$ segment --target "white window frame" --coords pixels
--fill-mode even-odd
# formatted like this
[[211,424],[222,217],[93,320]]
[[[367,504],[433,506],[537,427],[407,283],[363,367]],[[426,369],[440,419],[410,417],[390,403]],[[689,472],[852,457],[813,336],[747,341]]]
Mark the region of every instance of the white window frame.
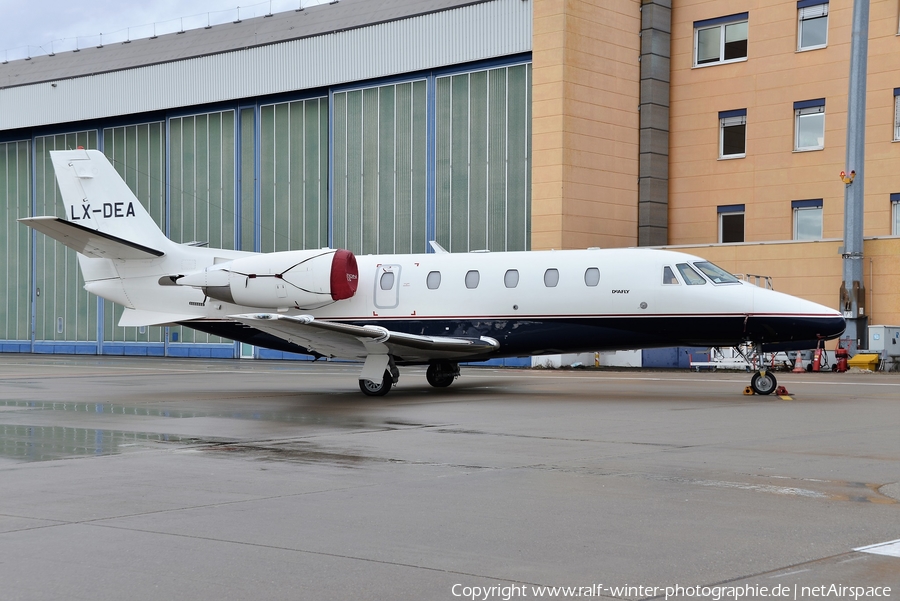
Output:
[[[741,116],[725,117],[719,118],[719,159],[733,159],[746,157],[746,126],[747,122],[746,115]],[[739,126],[744,125],[744,139],[743,152],[725,155],[724,140],[725,128],[730,127]]]
[[892,236],[900,236],[900,201],[892,201]]
[[893,141],[900,141],[900,88],[896,88],[894,92],[895,96],[894,97],[894,130]]
[[[793,207],[793,240],[805,240],[807,241],[823,239],[823,206]],[[818,235],[800,237],[800,219],[814,214],[818,214],[819,228]]]
[[[729,211],[727,212],[720,212],[718,222],[719,229],[718,236],[718,243],[723,244],[727,243],[732,244],[738,243],[746,241],[746,220],[745,211]],[[742,232],[742,239],[738,242],[723,242],[723,219],[727,216],[734,216],[736,215],[740,215],[744,217]]]
[[[795,122],[794,151],[800,152],[820,150],[824,149],[825,121],[825,105],[823,105],[795,109]],[[810,117],[817,116],[822,114],[821,143],[811,146],[800,146],[800,138],[801,124],[806,122],[811,121]]]
[[[747,30],[747,36],[743,39],[749,44],[749,21],[747,17],[735,20],[706,26],[701,24],[698,27],[695,23],[694,34],[693,59],[693,67],[704,67],[746,61],[749,53],[749,46],[745,56],[731,59],[725,59],[725,51],[726,37],[728,32],[727,28],[738,25],[744,25]],[[713,29],[719,29],[719,45],[718,60],[712,60],[700,63],[698,59],[700,32]]]
[[[823,3],[798,9],[797,51],[799,52],[819,49],[827,47],[828,33],[828,25],[829,5],[827,1]],[[826,23],[825,30],[825,42],[821,44],[806,46],[802,46],[803,23],[808,20],[824,18]]]

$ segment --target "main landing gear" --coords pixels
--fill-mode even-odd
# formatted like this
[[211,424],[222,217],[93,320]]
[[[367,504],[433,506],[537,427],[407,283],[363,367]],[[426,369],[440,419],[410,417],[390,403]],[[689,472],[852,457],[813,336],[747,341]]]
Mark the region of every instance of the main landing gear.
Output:
[[432,387],[441,388],[450,386],[454,379],[460,375],[459,364],[448,361],[435,361],[430,363],[426,373],[426,378],[428,382]]
[[359,385],[360,389],[366,396],[383,396],[387,394],[393,386],[394,382],[393,378],[389,370],[385,370],[382,380],[377,382],[370,380],[359,379]]
[[[430,362],[426,372],[426,378],[431,387],[442,388],[450,386],[455,378],[459,376],[460,372],[458,363],[444,360]],[[363,379],[359,379],[359,388],[366,396],[385,396],[399,379],[399,371],[393,361],[391,360],[380,381],[375,381]]]
[[363,379],[359,379],[359,388],[366,396],[385,396],[399,379],[399,371],[392,358],[390,359],[388,367],[384,372],[382,379],[379,381],[375,381]]

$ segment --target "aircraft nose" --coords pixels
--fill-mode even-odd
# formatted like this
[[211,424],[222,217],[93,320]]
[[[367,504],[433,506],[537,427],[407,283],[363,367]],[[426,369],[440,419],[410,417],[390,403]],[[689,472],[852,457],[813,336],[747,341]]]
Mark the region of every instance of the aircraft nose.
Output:
[[840,312],[820,304],[795,297],[766,290],[757,290],[755,301],[755,313],[748,320],[747,331],[749,339],[764,342],[780,342],[829,340],[839,337],[846,329],[846,321]]

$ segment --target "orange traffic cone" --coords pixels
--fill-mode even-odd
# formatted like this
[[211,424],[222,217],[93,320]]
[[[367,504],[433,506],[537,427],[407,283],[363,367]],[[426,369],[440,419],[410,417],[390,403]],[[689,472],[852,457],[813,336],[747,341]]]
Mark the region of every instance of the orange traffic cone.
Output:
[[795,365],[794,369],[791,371],[794,373],[805,373],[805,370],[802,365],[801,352],[797,350]]

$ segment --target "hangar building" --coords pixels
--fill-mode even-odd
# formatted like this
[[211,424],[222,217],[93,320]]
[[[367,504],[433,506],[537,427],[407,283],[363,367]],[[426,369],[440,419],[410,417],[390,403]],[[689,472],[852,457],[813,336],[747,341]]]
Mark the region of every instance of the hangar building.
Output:
[[[48,151],[81,146],[102,149],[172,240],[247,250],[266,251],[333,246],[359,253],[426,252],[432,239],[454,252],[651,245],[685,247],[735,272],[770,275],[778,289],[836,307],[841,280],[842,184],[851,0],[685,0],[673,8],[670,0],[342,0],[330,4],[147,38],[0,63],[0,304],[0,351],[21,352],[233,357],[255,351],[181,327],[119,328],[121,308],[84,292],[73,252],[14,221],[30,215],[62,214]],[[870,37],[865,246],[870,323],[900,323],[900,175],[900,72],[889,58],[898,54],[900,19],[896,2],[873,0]]]

